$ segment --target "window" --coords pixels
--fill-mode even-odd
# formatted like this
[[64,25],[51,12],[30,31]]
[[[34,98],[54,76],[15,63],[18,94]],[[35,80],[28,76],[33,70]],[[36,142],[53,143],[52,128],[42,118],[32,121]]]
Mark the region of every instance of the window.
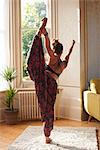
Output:
[[[0,73],[1,75],[3,70],[4,72],[4,70],[8,65],[9,67],[9,5],[8,0],[2,0],[0,3],[0,21],[1,19],[0,26]],[[5,90],[6,86],[7,86],[5,81],[3,80],[1,76],[0,77],[0,91],[3,90]]]
[[33,37],[34,37],[40,25],[42,18],[48,16],[48,0],[21,0],[21,25],[22,41],[22,52],[23,64],[22,62],[23,66],[23,77],[24,79],[28,79],[28,74],[27,70],[26,63],[28,52],[29,52]]
[[[9,0],[2,0],[2,2],[0,4],[0,20],[2,20],[0,24],[0,43],[1,43],[0,47],[0,51],[2,51],[1,55],[0,56],[0,72],[1,74],[1,70],[7,66],[13,67],[16,71],[17,76],[13,83],[15,87],[20,88],[24,88],[30,87],[31,83],[33,88],[33,82],[30,80],[25,80],[27,79],[31,79],[27,76],[26,63],[26,58],[32,42],[32,40],[38,28],[42,18],[46,16],[46,17],[50,18],[48,19],[48,23],[47,25],[49,33],[49,37],[52,37],[53,39],[54,34],[51,34],[56,30],[52,30],[52,33],[51,30],[52,29],[56,27],[50,23],[54,21],[51,18],[52,14],[54,17],[55,11],[55,7],[53,7],[54,9],[53,11],[54,13],[51,13],[51,5],[52,0]],[[0,75],[0,90],[5,89],[1,87],[6,87]],[[23,55],[23,59],[22,57]]]

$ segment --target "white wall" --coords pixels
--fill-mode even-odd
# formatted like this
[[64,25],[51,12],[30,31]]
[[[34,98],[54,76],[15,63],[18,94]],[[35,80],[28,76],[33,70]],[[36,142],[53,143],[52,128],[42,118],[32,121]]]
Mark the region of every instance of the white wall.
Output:
[[76,42],[76,43],[71,56],[70,59],[67,69],[65,70],[64,71],[60,77],[59,82],[59,86],[62,90],[62,94],[60,99],[58,100],[59,102],[59,107],[58,105],[59,113],[59,117],[72,119],[76,120],[80,120],[81,116],[81,112],[80,97],[80,43],[79,43],[80,41],[79,36],[80,38],[79,31],[79,1],[77,0],[58,0],[58,35],[59,41],[63,43],[64,49],[64,53],[62,57],[64,58],[68,52],[71,45],[73,38]]
[[0,3],[0,22],[1,20],[0,25],[0,91],[5,90],[7,88],[7,84],[4,79],[3,79],[1,75],[5,68],[8,67],[9,67],[10,58],[9,49],[9,1],[7,0],[2,0]]

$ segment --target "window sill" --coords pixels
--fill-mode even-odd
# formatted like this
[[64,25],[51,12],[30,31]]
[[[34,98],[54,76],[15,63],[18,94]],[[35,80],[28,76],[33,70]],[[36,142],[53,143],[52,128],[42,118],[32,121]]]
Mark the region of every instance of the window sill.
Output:
[[29,88],[32,89],[30,88],[35,89],[35,86],[34,81],[33,81],[29,79],[27,80],[22,80],[22,83],[21,88]]

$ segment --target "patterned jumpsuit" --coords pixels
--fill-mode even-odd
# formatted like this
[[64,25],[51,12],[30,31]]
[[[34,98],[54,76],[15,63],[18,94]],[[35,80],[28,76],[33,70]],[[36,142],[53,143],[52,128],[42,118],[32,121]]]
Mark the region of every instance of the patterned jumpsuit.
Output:
[[41,121],[45,123],[44,128],[44,135],[47,137],[49,137],[52,129],[53,129],[54,115],[54,106],[56,97],[57,89],[57,85],[56,80],[54,80],[46,70],[45,65],[44,53],[42,43],[41,36],[40,38],[37,34],[34,38],[31,49],[27,64],[28,65],[27,69],[31,79],[32,80],[35,82],[36,93],[38,98],[38,102],[40,107],[41,113]]

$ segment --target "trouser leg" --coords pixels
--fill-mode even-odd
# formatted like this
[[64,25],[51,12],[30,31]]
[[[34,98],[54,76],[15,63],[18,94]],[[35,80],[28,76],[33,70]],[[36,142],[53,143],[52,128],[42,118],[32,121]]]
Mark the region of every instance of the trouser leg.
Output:
[[47,137],[49,137],[53,128],[54,118],[54,108],[50,106],[48,106],[48,108],[45,119],[44,124],[44,135]]

